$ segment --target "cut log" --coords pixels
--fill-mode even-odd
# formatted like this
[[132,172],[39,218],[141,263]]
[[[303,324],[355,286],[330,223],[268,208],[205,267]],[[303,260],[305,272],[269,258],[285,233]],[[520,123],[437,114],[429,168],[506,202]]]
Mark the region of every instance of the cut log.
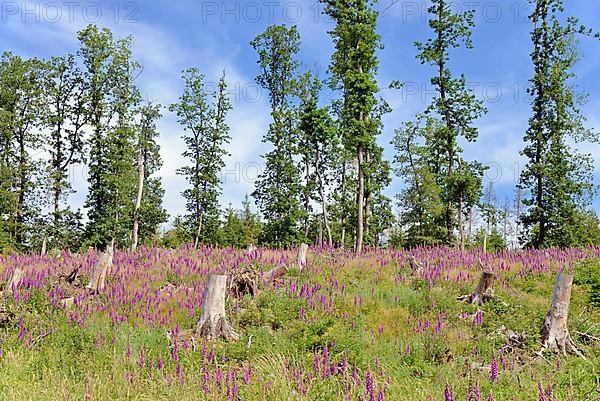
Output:
[[422,274],[424,270],[423,269],[423,268],[416,260],[413,256],[410,256],[409,259],[409,264],[413,273],[413,274],[417,275],[418,274]]
[[297,253],[296,263],[297,267],[301,268],[305,267],[307,263],[306,258],[308,249],[308,245],[304,243],[299,247],[298,254]]
[[263,284],[267,284],[275,280],[286,273],[287,272],[287,268],[284,264],[280,266],[276,267],[267,272],[263,275]]
[[489,271],[483,271],[480,278],[479,282],[475,290],[472,294],[459,297],[458,300],[467,301],[472,304],[478,305],[482,305],[486,302],[490,300],[494,297],[492,286],[495,276],[496,278],[495,274]]
[[104,290],[105,286],[105,280],[107,273],[111,268],[113,261],[113,253],[112,248],[110,245],[107,250],[101,254],[97,262],[93,273],[89,283],[86,288],[90,290],[95,293],[98,293]]
[[229,323],[225,311],[225,301],[227,285],[227,275],[213,275],[209,275],[204,294],[204,299],[201,317],[198,323],[197,332],[202,336],[210,340],[221,338],[228,340],[238,340],[240,336],[235,332]]
[[540,331],[542,343],[542,351],[549,349],[555,351],[562,352],[565,356],[568,350],[585,359],[582,353],[577,350],[568,330],[568,312],[570,301],[573,278],[573,276],[568,274],[560,273],[556,279],[552,297],[550,307]]

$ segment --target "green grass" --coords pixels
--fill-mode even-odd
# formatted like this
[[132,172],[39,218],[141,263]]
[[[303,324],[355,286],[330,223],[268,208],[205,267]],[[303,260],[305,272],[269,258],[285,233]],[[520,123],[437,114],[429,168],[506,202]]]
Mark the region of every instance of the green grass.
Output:
[[[599,262],[587,262],[576,274],[569,323],[575,341],[587,357],[587,362],[574,356],[561,356],[558,370],[556,356],[548,353],[541,359],[534,354],[539,348],[539,330],[547,310],[553,284],[552,274],[532,275],[523,278],[504,272],[508,286],[495,285],[496,299],[482,307],[483,325],[474,327],[472,319],[478,308],[456,301],[456,296],[472,290],[476,282],[435,281],[431,289],[425,280],[412,280],[401,267],[379,268],[373,257],[331,266],[326,258],[318,258],[314,267],[304,272],[294,271],[288,277],[299,285],[320,286],[312,300],[285,293],[284,289],[263,291],[256,299],[245,298],[236,307],[231,303],[233,325],[243,336],[238,342],[228,343],[217,341],[184,350],[180,344],[179,361],[173,361],[166,327],[155,327],[126,321],[117,326],[103,313],[91,314],[82,326],[68,321],[66,313],[50,305],[42,290],[34,291],[28,302],[10,305],[21,318],[0,329],[0,400],[228,400],[225,378],[219,387],[214,372],[238,369],[239,400],[339,400],[349,393],[353,401],[365,396],[364,378],[367,370],[371,371],[379,388],[385,388],[385,400],[443,400],[444,383],[449,382],[458,399],[465,399],[468,386],[478,382],[485,397],[491,390],[495,400],[538,400],[537,384],[552,385],[555,400],[566,400],[569,394],[576,400],[595,399],[600,363],[598,346],[577,332],[599,333],[600,312],[590,297]],[[311,374],[315,353],[320,356],[327,344],[332,361],[340,362],[346,354],[349,364],[357,369],[361,382],[347,391],[341,375],[325,378]],[[488,365],[504,343],[507,329],[527,335],[526,349],[503,355],[507,370],[500,366],[499,380],[493,384],[488,371],[475,369],[476,365]],[[174,310],[180,329],[192,328],[198,317]],[[249,385],[242,384],[242,371],[252,366],[252,374]],[[204,391],[203,375],[206,370],[210,375],[208,396]],[[162,370],[147,365],[160,358],[165,362]],[[293,369],[301,368],[301,386],[293,378]],[[214,361],[204,364],[203,360],[212,350]],[[144,367],[140,367],[140,352],[143,348],[145,356]],[[439,318],[443,327],[437,335],[434,330]],[[27,327],[27,334],[19,339],[20,327]],[[177,374],[178,364],[185,377],[184,383]],[[416,328],[426,323],[430,326],[421,332]],[[331,301],[331,310],[320,307]],[[171,302],[171,308],[178,309],[177,302]],[[53,332],[38,339],[44,331]],[[396,279],[399,274],[404,276],[403,282]],[[302,308],[305,319],[299,319]]]

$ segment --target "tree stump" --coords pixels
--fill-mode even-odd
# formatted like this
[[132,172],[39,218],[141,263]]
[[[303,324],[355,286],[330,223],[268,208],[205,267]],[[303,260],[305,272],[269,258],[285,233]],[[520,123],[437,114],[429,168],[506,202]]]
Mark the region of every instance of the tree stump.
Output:
[[22,270],[19,268],[15,268],[8,282],[6,290],[7,289],[11,294],[17,288],[18,288],[22,281]]
[[467,301],[472,304],[478,305],[482,305],[486,302],[494,298],[492,286],[495,277],[495,274],[489,271],[483,271],[480,278],[479,282],[475,290],[472,294],[459,297],[458,300]]
[[209,276],[205,291],[201,317],[198,323],[197,331],[200,335],[205,337],[210,340],[219,338],[223,338],[228,341],[231,340],[238,340],[239,336],[233,329],[227,320],[225,309],[225,301],[227,285],[227,275],[216,275],[214,274]]
[[301,268],[305,267],[307,263],[306,260],[307,253],[308,249],[308,245],[304,243],[299,248],[296,260],[296,265],[300,268]]
[[560,273],[556,279],[552,297],[550,307],[540,331],[542,343],[542,352],[546,349],[562,352],[565,356],[568,350],[585,359],[585,357],[577,350],[568,330],[568,312],[570,301],[573,278],[573,276],[568,274]]
[[413,256],[410,256],[409,259],[409,264],[413,273],[413,274],[417,275],[418,274],[422,274],[424,270],[423,269],[423,268],[416,260]]
[[40,253],[41,256],[45,256],[47,252],[47,236],[44,236]]
[[89,283],[86,288],[90,290],[95,293],[103,291],[105,287],[105,280],[108,270],[111,269],[113,262],[113,254],[112,247],[109,246],[107,250],[101,254],[97,262],[93,273]]

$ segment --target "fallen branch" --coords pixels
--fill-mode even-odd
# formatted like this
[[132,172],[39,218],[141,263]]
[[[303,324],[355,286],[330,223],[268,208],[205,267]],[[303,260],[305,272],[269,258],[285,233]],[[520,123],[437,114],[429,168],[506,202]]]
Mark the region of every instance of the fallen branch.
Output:
[[288,269],[285,265],[281,265],[279,266],[274,268],[270,270],[263,275],[263,282],[265,285],[273,281],[282,276],[286,273]]

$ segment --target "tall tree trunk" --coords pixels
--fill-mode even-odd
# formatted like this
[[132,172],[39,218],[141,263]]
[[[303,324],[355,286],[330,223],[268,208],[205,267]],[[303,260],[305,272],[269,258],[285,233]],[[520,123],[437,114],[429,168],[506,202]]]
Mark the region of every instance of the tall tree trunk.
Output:
[[468,236],[471,241],[472,238],[472,234],[473,216],[473,209],[472,205],[469,209],[469,213],[468,232]]
[[197,249],[199,244],[199,240],[202,228],[202,215],[200,215],[198,223],[197,231],[196,232],[194,244],[194,248]]
[[316,155],[316,162],[317,166],[316,171],[319,183],[319,191],[321,202],[323,221],[326,229],[328,240],[328,245],[331,246],[332,244],[332,235],[328,217],[327,206],[324,184],[323,175],[321,170],[320,159],[320,152],[321,151],[317,150]]
[[[450,179],[454,174],[454,138],[455,134],[447,103],[446,94],[445,59],[445,54],[443,46],[444,41],[442,29],[438,29],[438,40],[440,56],[438,65],[439,69],[438,73],[440,93],[440,102],[443,104],[444,118],[447,130],[447,141],[446,145],[448,169],[447,175]],[[453,242],[454,220],[453,201],[449,197],[446,207],[446,217],[445,215],[447,234],[447,242],[450,246]],[[439,8],[438,21],[441,25],[443,22],[443,15],[446,4],[441,4]]]
[[[61,172],[61,166],[63,157],[62,150],[62,125],[60,121],[57,125],[54,139],[56,147],[55,151],[56,151],[54,163],[54,181],[53,208],[54,230],[55,239],[53,240],[56,242],[58,238],[60,219],[60,196],[62,191]],[[57,97],[57,102],[55,106],[60,111],[60,104]]]
[[358,253],[362,252],[363,237],[364,223],[364,205],[365,183],[363,166],[364,162],[364,149],[362,145],[359,145],[357,149],[358,163],[358,181],[356,201],[357,203],[357,227],[355,247],[355,252]]
[[139,211],[141,204],[143,193],[144,182],[145,176],[145,168],[144,164],[143,159],[142,149],[138,149],[137,161],[138,165],[138,188],[133,217],[132,243],[131,247],[132,251],[136,250],[138,242],[139,218]]
[[341,226],[341,236],[340,240],[341,242],[340,246],[343,248],[345,247],[346,227],[346,211],[347,213],[346,206],[346,161],[342,159],[342,171],[341,194],[342,204],[341,211],[342,209]]
[[26,164],[27,160],[27,156],[25,144],[25,135],[21,132],[18,137],[19,143],[19,186],[16,209],[16,217],[15,238],[18,245],[23,245],[24,217],[25,197],[27,189],[27,168]]
[[[458,211],[457,216],[458,220],[457,222],[459,231],[460,243],[460,250],[464,252],[465,246],[464,230],[463,223],[463,194],[462,189],[459,194],[458,205]],[[463,166],[459,157],[458,164],[459,175]]]
[[508,233],[509,215],[510,211],[509,207],[508,200],[509,199],[505,198],[504,210],[503,223],[503,235],[504,243],[508,248]]
[[515,233],[516,239],[515,244],[517,248],[519,243],[520,230],[521,208],[521,189],[517,187],[515,197],[515,214],[516,212],[515,220],[516,218],[515,225]]
[[[370,235],[370,220],[372,213],[372,191],[370,185],[369,185],[365,185],[365,226],[364,231],[367,238],[368,239]],[[370,153],[368,149],[365,150],[365,161],[368,166],[370,163]],[[365,180],[367,184],[369,184],[369,180]]]
[[307,159],[305,165],[306,182],[306,186],[304,196],[304,210],[305,214],[304,229],[304,237],[307,238],[309,230],[309,218],[310,196],[309,189],[308,189],[310,178],[310,165]]

